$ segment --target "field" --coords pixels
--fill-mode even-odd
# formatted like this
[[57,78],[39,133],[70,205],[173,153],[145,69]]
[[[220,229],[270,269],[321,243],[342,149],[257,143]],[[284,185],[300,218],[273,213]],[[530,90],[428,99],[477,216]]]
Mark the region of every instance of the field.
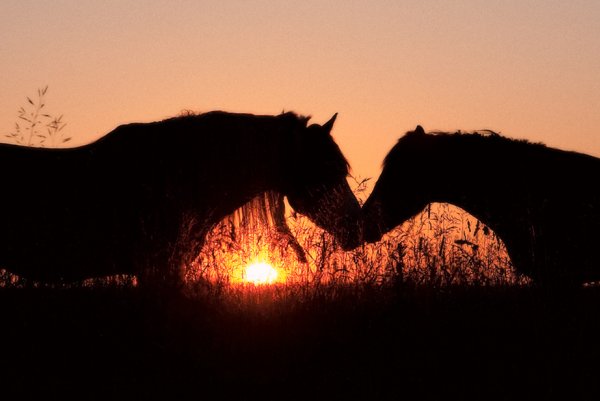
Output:
[[[465,213],[439,205],[401,227],[383,242],[343,254],[325,233],[297,217],[288,217],[292,233],[307,252],[307,263],[298,265],[294,250],[264,252],[272,238],[253,225],[239,224],[233,237],[226,220],[210,234],[205,253],[188,273],[186,290],[176,293],[135,286],[133,280],[92,281],[71,285],[46,286],[27,283],[5,273],[0,291],[0,310],[2,314],[0,389],[7,399],[232,399],[239,400],[432,399],[597,399],[600,395],[599,372],[600,288],[592,286],[566,292],[538,288],[513,272],[502,243]],[[243,282],[240,264],[266,254],[274,265],[289,264],[285,282],[260,287]]]
[[559,295],[528,287],[489,288],[458,286],[440,291],[425,287],[381,288],[333,288],[310,297],[284,296],[286,292],[277,286],[246,290],[228,296],[190,299],[179,295],[157,298],[135,288],[5,289],[0,292],[2,361],[1,389],[8,399],[319,399],[596,399],[600,394],[598,378],[600,293],[596,287]]

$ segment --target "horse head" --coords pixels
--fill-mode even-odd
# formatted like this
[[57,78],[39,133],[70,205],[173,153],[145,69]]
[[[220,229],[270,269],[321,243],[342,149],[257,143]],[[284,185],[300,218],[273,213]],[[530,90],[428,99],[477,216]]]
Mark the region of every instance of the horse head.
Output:
[[419,212],[429,203],[435,199],[429,178],[433,172],[429,172],[428,158],[436,156],[431,154],[428,143],[431,136],[425,133],[424,129],[419,125],[415,130],[405,134],[392,149],[385,158],[382,172],[371,194],[363,206],[361,213],[361,224],[365,242],[378,242],[383,235]]
[[346,179],[349,173],[349,165],[331,135],[331,130],[338,114],[335,114],[328,122],[322,125],[315,124],[292,131],[292,141],[289,145],[291,156],[286,161],[286,174],[283,192],[287,197],[290,204],[295,210],[307,216],[319,226],[331,233],[337,238],[344,249],[353,249],[360,244],[358,225],[360,213],[360,206]]

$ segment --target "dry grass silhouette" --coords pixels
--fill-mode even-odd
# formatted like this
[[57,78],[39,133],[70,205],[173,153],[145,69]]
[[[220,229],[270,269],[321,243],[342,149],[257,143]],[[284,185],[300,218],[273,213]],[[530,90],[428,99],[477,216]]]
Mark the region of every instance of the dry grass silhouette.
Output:
[[[343,251],[331,235],[316,226],[306,218],[287,209],[286,220],[291,232],[306,253],[306,263],[301,261],[289,244],[281,243],[273,226],[252,215],[247,217],[253,221],[236,222],[233,218],[225,219],[213,228],[201,253],[186,273],[189,291],[207,291],[214,294],[239,294],[244,291],[255,292],[254,284],[244,284],[244,267],[256,260],[270,263],[279,270],[281,279],[272,292],[286,297],[293,293],[307,297],[310,293],[334,292],[341,287],[359,292],[365,289],[411,286],[427,286],[433,288],[453,286],[510,286],[527,284],[528,278],[515,274],[503,243],[493,232],[465,211],[447,204],[432,204],[425,211],[389,233],[378,243],[363,245],[352,251]],[[362,196],[363,183],[356,186],[357,195]]]
[[[380,242],[363,245],[352,251],[343,251],[331,234],[313,224],[310,220],[287,207],[286,221],[291,233],[305,252],[306,261],[302,261],[293,245],[279,233],[274,225],[255,214],[248,214],[243,221],[235,218],[237,212],[217,224],[209,233],[205,245],[193,264],[187,267],[185,275],[187,294],[208,292],[214,294],[230,294],[248,290],[255,285],[244,282],[244,267],[255,261],[268,262],[279,271],[278,293],[301,294],[331,290],[337,286],[352,287],[359,291],[361,287],[377,288],[400,287],[404,285],[428,286],[434,288],[450,286],[485,286],[520,285],[528,283],[528,278],[515,274],[503,242],[482,223],[461,209],[447,204],[431,204],[426,210],[389,233]],[[79,287],[136,286],[136,279],[132,276],[122,275],[90,279],[75,283],[57,283],[47,284],[27,281],[0,269],[1,285],[13,287],[53,287],[68,288]],[[362,188],[358,185],[357,193],[360,197]]]
[[17,114],[17,120],[11,133],[5,135],[6,138],[19,145],[43,147],[55,147],[63,145],[70,141],[72,138],[64,134],[63,130],[67,124],[63,119],[63,115],[54,115],[46,112],[46,95],[48,90],[48,86],[37,89],[37,98],[26,97],[27,101],[25,105],[20,107]]

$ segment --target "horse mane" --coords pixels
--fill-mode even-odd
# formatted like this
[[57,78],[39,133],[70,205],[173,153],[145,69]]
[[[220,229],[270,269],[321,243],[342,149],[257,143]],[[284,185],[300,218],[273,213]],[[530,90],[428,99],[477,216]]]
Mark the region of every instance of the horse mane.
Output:
[[198,112],[188,109],[184,109],[179,112],[179,114],[161,121],[161,122],[172,121],[180,121],[191,120],[214,117],[241,117],[262,119],[275,117],[285,122],[298,125],[299,127],[306,128],[311,116],[306,116],[290,111],[283,110],[279,115],[262,115],[247,113],[235,113],[218,110],[206,112]]
[[402,149],[406,147],[428,144],[436,140],[449,141],[458,146],[465,145],[482,144],[486,144],[507,149],[522,149],[526,147],[533,149],[547,148],[546,145],[540,142],[531,142],[525,139],[515,139],[506,137],[495,131],[489,129],[485,129],[466,132],[460,130],[456,131],[432,131],[425,133],[421,126],[417,126],[416,130],[408,132],[403,136],[399,138],[396,144],[386,156],[383,163],[383,167],[387,166],[395,160]]
[[[192,110],[184,109],[177,116],[161,121],[161,123],[169,121],[174,123],[186,121],[191,121],[206,118],[248,118],[260,120],[275,118],[283,124],[292,129],[304,129],[314,127],[319,125],[315,124],[308,125],[311,115],[307,116],[284,110],[278,115],[259,115],[244,113],[233,113],[221,111],[212,111],[203,113],[199,113]],[[347,175],[350,170],[350,165],[347,158],[339,151],[339,161],[340,167],[344,169]],[[338,147],[333,138],[330,136],[324,140],[330,142],[329,145]]]
[[284,196],[278,192],[274,191],[267,191],[258,195],[225,218],[234,230],[239,230],[242,234],[246,232],[260,232],[261,227],[265,227],[274,234],[276,242],[291,246],[299,261],[303,263],[307,262],[305,251],[291,232],[287,223],[285,216],[285,207]]

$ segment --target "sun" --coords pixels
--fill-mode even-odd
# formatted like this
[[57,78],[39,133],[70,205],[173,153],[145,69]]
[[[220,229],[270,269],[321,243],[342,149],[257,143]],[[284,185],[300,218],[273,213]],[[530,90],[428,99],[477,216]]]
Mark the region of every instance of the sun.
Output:
[[277,270],[271,265],[267,263],[263,262],[254,262],[246,267],[244,277],[244,281],[256,284],[272,284],[277,280],[278,274]]

